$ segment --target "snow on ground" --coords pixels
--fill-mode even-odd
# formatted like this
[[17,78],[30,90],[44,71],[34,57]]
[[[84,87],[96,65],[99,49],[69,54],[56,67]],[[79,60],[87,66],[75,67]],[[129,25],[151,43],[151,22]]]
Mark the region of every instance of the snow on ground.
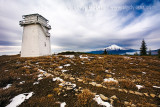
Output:
[[60,107],[65,107],[66,103],[64,102],[60,104]]
[[7,86],[2,89],[4,90],[10,88],[12,84],[8,84]]
[[105,70],[106,73],[109,73],[109,70]]
[[25,82],[26,81],[22,81],[18,84],[24,84]]
[[43,73],[47,71],[44,71],[40,69],[38,69],[38,71]]
[[57,67],[61,69],[64,67],[62,66]]
[[38,82],[34,82],[33,85],[39,84],[39,80]]
[[160,86],[152,86],[155,88],[160,88]]
[[4,70],[6,72],[10,70]]
[[136,86],[138,89],[138,90],[144,87],[145,86],[140,85],[136,85]]
[[113,78],[106,78],[105,77],[104,82],[119,82]]
[[43,75],[44,74],[39,74],[38,76],[38,80],[42,80],[43,78],[42,79]]
[[67,72],[69,70],[60,70],[63,72]]
[[62,82],[64,80],[59,77],[56,77],[51,80],[56,81],[61,81]]
[[85,56],[85,57],[81,55],[79,57],[83,59],[88,59],[88,56]]
[[52,74],[48,73],[47,72],[40,69],[37,70],[41,73],[38,75],[38,80],[42,80],[43,78],[43,76],[49,77],[50,76],[54,76]]
[[74,58],[76,56],[72,55],[62,55],[65,57]]
[[92,99],[94,100],[100,105],[107,107],[112,107],[112,105],[110,103],[106,102],[105,102],[101,99],[99,95],[95,95],[95,98]]
[[68,67],[66,66],[71,66],[71,64],[67,64],[63,65],[65,66]]
[[142,74],[146,74],[146,72],[142,72]]
[[12,99],[11,98],[11,103],[6,106],[7,107],[17,107],[18,106],[25,101],[25,100],[30,98],[33,94],[33,92],[29,92],[31,93],[26,93],[20,94],[16,96]]

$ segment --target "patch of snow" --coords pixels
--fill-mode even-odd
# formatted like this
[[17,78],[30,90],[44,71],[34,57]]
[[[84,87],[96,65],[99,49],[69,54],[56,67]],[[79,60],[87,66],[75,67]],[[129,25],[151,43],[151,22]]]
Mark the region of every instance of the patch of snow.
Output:
[[67,72],[69,70],[60,70],[63,72]]
[[11,98],[11,103],[6,106],[7,107],[17,107],[18,106],[25,101],[25,100],[30,98],[33,94],[33,92],[29,92],[31,93],[26,93],[20,94],[16,96],[12,99]]
[[81,64],[84,64],[82,61]]
[[39,62],[38,62],[34,64],[39,64]]
[[39,84],[39,80],[38,82],[34,82],[33,85]]
[[104,81],[105,82],[119,82],[113,78],[107,78],[109,79],[105,78]]
[[146,74],[146,72],[142,72],[142,74]]
[[44,74],[39,74],[38,77],[42,77],[43,75]]
[[137,85],[135,86],[139,89],[138,90],[144,87],[141,85]]
[[97,58],[102,59],[104,57],[99,57]]
[[155,88],[160,88],[160,86],[152,86]]
[[29,68],[31,67],[26,65],[23,67]]
[[72,55],[62,55],[65,57],[74,58],[76,56]]
[[65,107],[66,103],[64,102],[60,104],[60,107]]
[[73,88],[77,87],[76,86],[76,84],[72,84],[71,82],[64,82],[66,83],[61,83],[58,85],[65,86],[69,86]]
[[79,57],[83,59],[88,59],[88,56],[85,56],[85,57],[81,55]]
[[39,76],[38,80],[42,80],[44,78],[40,77]]
[[65,66],[68,67],[66,66],[71,66],[71,64],[67,64],[63,65]]
[[26,81],[22,81],[18,84],[24,84],[25,82]]
[[4,70],[6,72],[10,70]]
[[121,50],[125,49],[121,47],[114,44],[108,47],[106,47],[106,49],[111,50]]
[[130,57],[126,56],[124,56],[124,59],[132,59]]
[[3,88],[4,90],[10,88],[12,84],[8,84],[7,86]]
[[134,63],[129,63],[132,64]]
[[109,73],[109,70],[105,70],[106,73]]
[[59,77],[57,77],[52,79],[54,81],[61,81],[62,82],[64,80]]
[[61,69],[64,67],[62,66],[57,67]]
[[38,69],[38,71],[43,73],[47,71],[44,71],[40,69]]
[[95,98],[92,99],[94,100],[100,105],[107,107],[112,107],[112,105],[110,103],[106,102],[105,102],[101,99],[99,95],[95,95]]

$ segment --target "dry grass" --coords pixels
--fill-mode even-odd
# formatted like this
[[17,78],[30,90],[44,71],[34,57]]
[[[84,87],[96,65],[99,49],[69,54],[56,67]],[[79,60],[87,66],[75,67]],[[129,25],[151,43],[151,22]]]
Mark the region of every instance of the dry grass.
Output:
[[137,88],[135,84],[131,81],[129,80],[123,79],[119,81],[120,87],[121,87],[126,89],[137,90]]
[[94,95],[90,90],[86,89],[85,89],[82,91],[83,92],[77,95],[77,100],[78,106],[83,106],[89,104],[93,101]]

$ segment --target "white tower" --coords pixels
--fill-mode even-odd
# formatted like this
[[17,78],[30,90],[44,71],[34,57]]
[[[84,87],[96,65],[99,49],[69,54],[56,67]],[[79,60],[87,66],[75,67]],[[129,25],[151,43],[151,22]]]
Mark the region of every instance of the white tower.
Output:
[[50,24],[49,26],[48,24],[48,20],[42,16],[38,14],[31,14],[27,15],[24,15],[21,17],[25,20],[20,21],[19,25],[23,26],[23,33],[22,42],[21,53],[21,57],[33,57],[42,56],[51,55],[50,37],[50,33],[48,32],[51,28]]

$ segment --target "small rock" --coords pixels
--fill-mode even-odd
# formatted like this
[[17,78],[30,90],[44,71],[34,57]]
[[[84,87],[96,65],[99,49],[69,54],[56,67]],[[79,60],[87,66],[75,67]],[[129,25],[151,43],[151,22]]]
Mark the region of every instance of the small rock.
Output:
[[96,86],[96,82],[90,82],[89,84],[93,85],[91,86]]
[[66,94],[62,95],[65,97],[68,95]]
[[108,88],[105,86],[103,86],[103,88]]
[[83,80],[82,79],[78,79],[78,82],[83,82]]
[[71,77],[70,78],[71,81],[75,80],[75,78]]
[[116,96],[117,95],[114,95],[110,98],[115,100],[118,99]]
[[144,94],[136,91],[135,90],[135,94],[138,95],[142,96]]
[[106,101],[110,99],[102,94],[100,94],[100,98],[105,101]]
[[122,92],[123,90],[122,89],[118,89],[118,91]]
[[117,88],[111,87],[110,90],[115,90]]
[[160,95],[157,97],[160,98]]
[[115,100],[111,99],[110,100],[111,105],[113,105],[113,101]]
[[134,104],[132,104],[131,107],[136,107],[136,105]]
[[76,89],[74,90],[77,92],[80,90]]
[[48,94],[47,97],[53,97],[53,94]]
[[134,91],[130,90],[129,93],[134,94]]
[[58,95],[62,94],[60,93],[59,91]]
[[125,89],[123,89],[123,92],[127,93],[128,91]]
[[129,105],[129,102],[125,101],[124,100],[124,105]]
[[148,93],[144,93],[144,95],[148,97],[149,96]]
[[67,86],[66,90],[72,90],[74,88],[68,87]]
[[104,87],[100,84],[96,84],[96,87]]
[[150,94],[150,95],[153,99],[156,95],[154,94]]

